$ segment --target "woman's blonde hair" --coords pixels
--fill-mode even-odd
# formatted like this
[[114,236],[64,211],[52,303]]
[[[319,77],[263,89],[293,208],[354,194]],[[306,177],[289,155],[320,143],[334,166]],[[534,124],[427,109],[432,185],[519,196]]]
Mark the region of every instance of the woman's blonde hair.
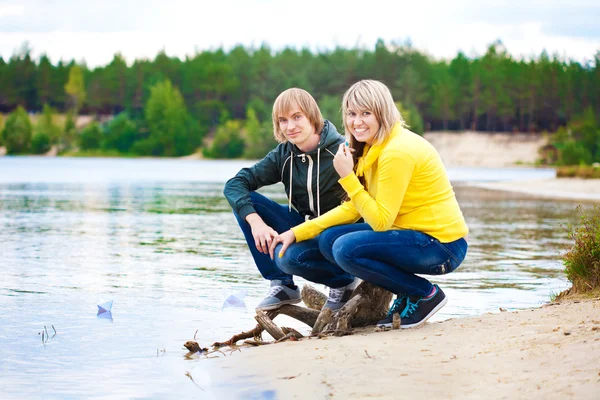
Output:
[[279,118],[292,110],[292,107],[297,106],[300,110],[308,119],[315,129],[316,133],[320,134],[324,126],[324,121],[320,110],[314,98],[305,90],[298,88],[291,88],[282,92],[276,99],[274,103],[272,113],[273,131],[275,139],[280,143],[286,142],[287,138],[279,127]]
[[352,85],[344,94],[342,102],[342,112],[346,136],[350,142],[350,147],[357,148],[365,145],[359,145],[351,133],[351,127],[348,127],[346,117],[350,110],[355,112],[364,111],[371,111],[381,126],[376,134],[375,133],[373,144],[380,143],[388,137],[394,125],[398,123],[405,127],[405,123],[396,106],[389,88],[381,82],[374,80],[362,80]]

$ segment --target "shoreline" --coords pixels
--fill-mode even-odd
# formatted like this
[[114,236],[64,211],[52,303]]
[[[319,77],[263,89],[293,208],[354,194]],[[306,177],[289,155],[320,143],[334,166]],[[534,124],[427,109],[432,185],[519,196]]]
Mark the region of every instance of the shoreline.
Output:
[[484,189],[517,193],[535,197],[547,198],[559,200],[572,200],[588,202],[600,202],[600,179],[562,178],[550,178],[548,179],[543,179],[516,181],[488,182],[470,182],[466,185]]
[[600,389],[600,298],[592,300],[568,301],[553,303],[534,309],[494,313],[427,324],[416,329],[375,332],[370,328],[350,336],[304,339],[298,342],[288,342],[254,348],[243,348],[241,354],[237,353],[214,360],[224,382],[236,377],[250,378],[263,390],[275,391],[277,399],[306,398],[406,398],[495,398],[596,399]]

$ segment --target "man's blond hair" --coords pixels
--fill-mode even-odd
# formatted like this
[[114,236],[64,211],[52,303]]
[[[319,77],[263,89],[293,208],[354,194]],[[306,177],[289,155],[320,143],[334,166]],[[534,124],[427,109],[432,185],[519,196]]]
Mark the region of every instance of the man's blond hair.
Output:
[[310,122],[315,128],[316,133],[320,134],[324,126],[324,121],[320,110],[314,98],[305,90],[298,88],[291,88],[282,92],[276,99],[273,106],[272,117],[274,137],[280,143],[286,142],[287,138],[281,130],[279,126],[279,118],[292,111],[292,107],[297,106],[302,113],[305,114]]
[[355,112],[366,111],[371,111],[381,126],[376,134],[375,133],[373,144],[381,143],[388,137],[394,125],[399,122],[402,126],[406,125],[395,104],[391,93],[388,87],[381,82],[374,80],[362,80],[352,85],[344,94],[342,102],[342,112],[346,137],[353,141],[355,141],[351,133],[352,127],[347,126],[346,117],[350,110]]

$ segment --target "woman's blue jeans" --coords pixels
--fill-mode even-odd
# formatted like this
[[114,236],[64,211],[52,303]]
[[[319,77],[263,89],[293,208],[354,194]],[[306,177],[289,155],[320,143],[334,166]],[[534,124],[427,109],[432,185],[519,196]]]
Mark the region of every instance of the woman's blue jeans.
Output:
[[411,230],[392,230],[375,233],[367,223],[335,226],[324,231],[318,238],[319,249],[325,258],[346,272],[397,294],[422,297],[430,295],[433,285],[426,279],[415,274],[440,275],[452,272],[460,265],[465,258],[468,246],[466,241],[462,238],[449,243],[444,243],[424,233]]
[[[250,225],[238,215],[234,213],[237,221],[243,233],[254,261],[262,276],[268,280],[281,280],[283,284],[293,284],[293,275],[301,276],[310,281],[323,284],[335,288],[347,285],[353,281],[353,277],[323,257],[319,249],[319,242],[318,238],[292,244],[288,249],[284,257],[280,259],[276,256],[279,251],[275,250],[276,262],[272,261],[269,254],[261,253],[256,247]],[[304,218],[294,209],[289,211],[288,206],[279,204],[256,192],[251,192],[250,196],[257,214],[262,218],[264,222],[278,232],[282,233],[303,222]]]

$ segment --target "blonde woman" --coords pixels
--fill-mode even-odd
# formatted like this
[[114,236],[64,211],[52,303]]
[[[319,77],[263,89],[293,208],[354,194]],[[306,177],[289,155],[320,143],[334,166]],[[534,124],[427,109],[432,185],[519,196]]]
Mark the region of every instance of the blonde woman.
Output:
[[[270,247],[271,256],[280,268],[285,269],[287,247],[294,243],[318,237],[320,250],[324,257],[343,271],[393,292],[397,295],[386,317],[378,325],[391,326],[394,312],[400,315],[402,328],[419,327],[448,302],[445,295],[439,286],[418,275],[441,275],[454,271],[464,260],[468,246],[466,240],[468,229],[443,164],[437,152],[426,140],[407,129],[389,90],[383,83],[372,80],[363,80],[354,84],[344,95],[342,105],[346,135],[349,142],[340,145],[334,159],[334,167],[340,177],[339,182],[346,192],[348,200],[341,205],[317,218],[294,227],[276,238]],[[364,223],[356,223],[360,218],[364,218]],[[302,275],[302,271],[297,269],[296,274]]]

